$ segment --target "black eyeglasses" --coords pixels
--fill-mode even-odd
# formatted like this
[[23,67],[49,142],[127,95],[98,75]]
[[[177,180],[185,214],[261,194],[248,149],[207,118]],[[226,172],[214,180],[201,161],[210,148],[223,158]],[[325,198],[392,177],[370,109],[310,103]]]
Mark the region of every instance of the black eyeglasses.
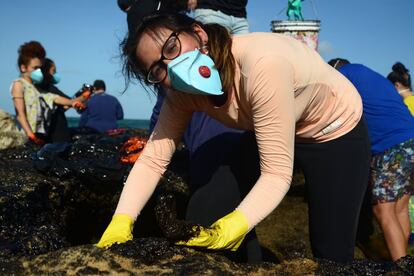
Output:
[[162,61],[167,60],[172,60],[179,56],[181,49],[181,43],[178,37],[179,33],[173,32],[168,38],[164,44],[162,48],[161,54],[161,58],[149,68],[149,71],[147,75],[147,81],[150,83],[155,84],[159,83],[163,81],[167,75],[167,65]]

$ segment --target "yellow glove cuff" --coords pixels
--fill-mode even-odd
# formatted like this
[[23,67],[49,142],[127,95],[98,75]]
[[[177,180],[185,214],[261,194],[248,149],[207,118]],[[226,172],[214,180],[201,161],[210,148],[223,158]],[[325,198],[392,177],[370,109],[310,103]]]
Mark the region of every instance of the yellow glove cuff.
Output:
[[248,231],[248,221],[245,215],[239,210],[235,210],[224,217],[220,219],[210,226],[211,228],[216,229],[222,234],[219,235],[223,236],[220,243],[215,246],[211,246],[208,248],[215,249],[228,249],[232,251],[236,251],[239,247]]
[[115,223],[119,223],[123,224],[124,223],[131,227],[131,229],[133,225],[133,221],[132,219],[129,215],[123,214],[114,214],[112,218],[111,223],[113,222]]
[[246,216],[239,210],[235,210],[222,218],[213,224],[212,227],[221,221],[231,222],[233,224],[237,224],[239,229],[239,231],[246,232],[248,231],[249,223]]

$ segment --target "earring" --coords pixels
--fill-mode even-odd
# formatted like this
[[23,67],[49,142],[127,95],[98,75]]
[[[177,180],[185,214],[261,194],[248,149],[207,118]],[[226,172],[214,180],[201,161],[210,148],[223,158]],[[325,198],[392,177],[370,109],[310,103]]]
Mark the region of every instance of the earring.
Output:
[[209,53],[208,46],[207,45],[203,45],[200,50],[200,52],[202,52],[204,54],[208,54]]

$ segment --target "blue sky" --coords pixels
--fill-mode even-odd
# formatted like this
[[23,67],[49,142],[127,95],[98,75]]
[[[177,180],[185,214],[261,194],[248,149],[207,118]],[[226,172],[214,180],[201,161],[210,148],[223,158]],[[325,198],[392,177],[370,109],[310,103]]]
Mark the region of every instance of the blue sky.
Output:
[[[84,83],[91,83],[96,79],[102,79],[106,81],[108,93],[117,96],[124,108],[125,117],[131,119],[149,119],[155,98],[138,85],[133,85],[121,96],[124,84],[119,57],[119,44],[126,32],[126,15],[119,10],[115,0],[72,0],[68,1],[46,0],[0,0],[0,57],[2,61],[0,69],[0,108],[14,114],[14,110],[9,91],[11,81],[19,76],[17,65],[17,49],[22,43],[32,40],[39,40],[47,50],[47,55],[55,61],[61,80],[58,87],[69,95],[73,95]],[[302,5],[305,19],[321,19],[321,31],[319,37],[319,52],[325,60],[337,57],[344,57],[355,63],[362,63],[384,75],[390,73],[393,62],[402,61],[414,75],[414,24],[412,20],[412,14],[414,10],[414,0],[305,0]],[[288,0],[250,0],[247,7],[248,17],[251,32],[269,32],[271,21],[286,19],[285,12]],[[79,116],[73,111],[68,111],[67,116]]]

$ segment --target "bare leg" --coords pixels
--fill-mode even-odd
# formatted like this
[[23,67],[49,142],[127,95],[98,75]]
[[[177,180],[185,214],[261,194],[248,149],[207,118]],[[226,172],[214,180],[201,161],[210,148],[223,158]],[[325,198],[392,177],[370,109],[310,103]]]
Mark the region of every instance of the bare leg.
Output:
[[404,195],[403,197],[396,202],[396,207],[395,211],[400,225],[401,225],[403,232],[407,242],[408,244],[408,241],[410,233],[410,221],[409,217],[408,204],[410,197],[409,195]]
[[407,244],[404,232],[398,220],[395,210],[396,206],[396,202],[389,202],[385,203],[379,203],[373,206],[373,211],[382,229],[388,249],[389,249],[392,260],[395,261],[407,254]]

